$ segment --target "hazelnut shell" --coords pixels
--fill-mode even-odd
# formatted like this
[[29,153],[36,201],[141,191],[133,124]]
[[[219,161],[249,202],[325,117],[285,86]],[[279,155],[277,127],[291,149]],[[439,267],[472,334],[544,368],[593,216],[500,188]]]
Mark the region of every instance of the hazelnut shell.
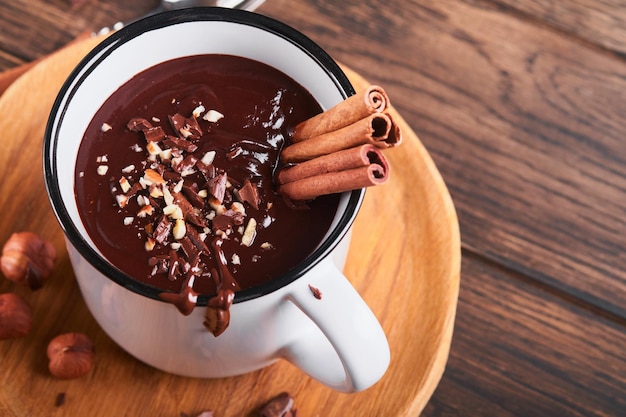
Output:
[[5,244],[2,251],[2,256],[0,259],[0,268],[6,278],[15,282],[28,286],[33,290],[39,289],[52,272],[56,258],[56,251],[53,245],[36,234],[31,232],[19,232],[11,235]]
[[65,379],[71,379],[80,377],[86,374],[92,369],[94,356],[95,352],[93,343],[86,334],[78,333],[67,333],[57,336],[51,340],[47,349],[47,355],[49,359],[49,369],[52,375],[58,378]]
[[27,302],[17,294],[9,293],[0,294],[0,340],[5,339],[24,337],[31,329],[33,321],[31,308]]

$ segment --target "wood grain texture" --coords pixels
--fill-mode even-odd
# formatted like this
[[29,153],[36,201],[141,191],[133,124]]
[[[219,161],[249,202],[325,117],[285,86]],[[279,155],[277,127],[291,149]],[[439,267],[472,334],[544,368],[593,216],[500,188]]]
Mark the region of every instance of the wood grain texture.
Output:
[[496,0],[492,2],[501,4],[510,9],[509,12],[521,12],[529,18],[538,22],[549,25],[574,36],[585,40],[590,43],[624,55],[626,54],[626,4],[621,0],[570,0],[562,1],[540,0]]
[[[563,299],[559,295],[534,286],[532,282],[496,265],[481,262],[474,256],[463,251],[463,283],[460,294],[454,340],[446,372],[435,394],[424,411],[424,416],[497,416],[502,417],[525,416],[622,416],[626,406],[626,367],[624,323],[616,324],[614,320]],[[494,294],[504,295],[494,301]]]
[[[35,311],[35,326],[27,338],[0,343],[0,355],[9,366],[0,376],[0,411],[20,415],[177,415],[181,412],[198,413],[204,409],[213,409],[218,417],[243,416],[271,397],[285,390],[293,394],[303,415],[339,416],[355,412],[361,416],[413,416],[419,414],[432,394],[444,370],[452,337],[460,277],[460,235],[455,211],[444,183],[429,155],[398,113],[392,113],[405,132],[404,145],[388,152],[393,177],[388,185],[369,190],[353,231],[352,243],[345,272],[381,321],[390,341],[392,356],[390,368],[381,381],[368,391],[351,395],[339,394],[311,380],[287,363],[280,363],[260,371],[239,377],[216,380],[205,380],[176,377],[147,367],[125,353],[105,335],[90,315],[80,296],[63,244],[62,233],[48,205],[41,169],[41,142],[47,115],[61,83],[81,57],[100,40],[90,39],[61,51],[37,65],[10,87],[0,101],[0,131],[13,126],[14,138],[0,157],[0,174],[4,179],[0,205],[12,222],[0,224],[0,241],[5,241],[12,231],[32,230],[53,241],[60,255],[58,268],[44,289],[33,293],[4,281],[0,285],[0,291],[17,291],[26,298]],[[45,349],[49,340],[57,334],[68,331],[86,332],[94,341],[97,352],[95,369],[87,377],[72,381],[54,380],[46,370]],[[349,78],[359,90],[368,85],[366,81],[346,68]],[[55,397],[62,392],[67,395],[63,407],[54,408]],[[389,234],[394,239],[380,239]]]
[[[463,274],[456,325],[447,369],[423,416],[622,416],[624,407],[624,355],[615,354],[615,348],[623,347],[626,324],[624,314],[626,255],[625,222],[624,127],[625,80],[623,0],[552,0],[343,0],[267,0],[258,11],[294,26],[370,81],[385,86],[393,103],[427,148],[449,188],[458,211],[464,249]],[[90,2],[76,12],[67,8],[68,0],[52,0],[43,8],[43,0],[0,2],[0,71],[58,48],[86,27],[100,27],[129,16],[131,9],[150,9],[157,0]],[[191,414],[207,404],[167,392],[178,380],[162,382],[140,366],[130,369],[136,380]],[[0,408],[6,415],[22,417],[35,406],[22,404],[20,414],[1,408],[13,402],[11,392],[0,395]],[[93,403],[101,405],[112,397],[110,389],[100,392],[91,384]],[[239,379],[233,382],[258,391],[272,374],[262,374],[254,385]],[[77,402],[73,385],[49,385],[67,391],[67,404]],[[64,24],[43,25],[52,6]],[[35,349],[23,361],[39,360],[39,372],[45,372],[45,361]],[[54,288],[71,286],[71,277],[55,279]],[[297,389],[306,396],[309,383],[297,380]],[[52,392],[38,399],[47,406],[54,400]],[[52,335],[61,325],[50,319],[48,332]],[[109,345],[106,355],[126,355]],[[372,390],[376,405],[388,400]],[[82,312],[79,297],[71,299],[80,305],[70,313]],[[36,209],[25,207],[28,215],[36,215]],[[64,415],[65,407],[48,414]],[[53,314],[52,306],[37,314]],[[274,393],[259,391],[261,398]],[[105,379],[114,384],[116,374]]]
[[[51,53],[69,42],[82,32],[87,31],[97,32],[104,27],[110,27],[118,21],[126,21],[137,17],[158,5],[158,0],[127,1],[119,0],[103,1],[91,0],[85,1],[83,5],[73,9],[71,0],[32,0],[16,2],[0,2],[0,13],[2,20],[0,27],[0,43],[3,52],[12,55],[11,61],[20,63],[32,61],[44,55]],[[11,64],[0,68],[5,69],[11,67]]]
[[[376,8],[368,4],[317,2],[288,17],[289,23],[304,30],[339,60],[348,63],[372,81],[385,86],[393,102],[424,142],[449,186],[459,214],[465,248],[619,316],[626,317],[626,224],[626,150],[623,140],[626,129],[626,66],[623,60],[581,44],[550,29],[507,14],[483,2],[437,1],[415,1],[401,13],[403,1],[390,1],[388,7]],[[327,14],[331,22],[321,31],[310,15]],[[286,1],[268,4],[268,10],[278,16]],[[347,6],[352,24],[339,11]],[[379,47],[373,50],[369,38],[377,39]]]

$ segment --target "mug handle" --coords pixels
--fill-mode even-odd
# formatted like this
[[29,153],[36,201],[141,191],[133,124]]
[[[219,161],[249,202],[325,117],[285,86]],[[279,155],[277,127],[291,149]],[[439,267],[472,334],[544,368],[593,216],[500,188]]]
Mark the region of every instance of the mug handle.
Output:
[[[364,390],[378,381],[387,370],[390,360],[390,351],[387,339],[379,322],[369,307],[331,259],[329,256],[316,266],[316,270],[299,279],[288,294],[286,299],[294,304],[317,325],[329,343],[317,343],[312,337],[320,338],[318,333],[299,339],[285,349],[283,353],[284,358],[321,383],[342,392],[356,392]],[[313,291],[319,291],[318,297]]]

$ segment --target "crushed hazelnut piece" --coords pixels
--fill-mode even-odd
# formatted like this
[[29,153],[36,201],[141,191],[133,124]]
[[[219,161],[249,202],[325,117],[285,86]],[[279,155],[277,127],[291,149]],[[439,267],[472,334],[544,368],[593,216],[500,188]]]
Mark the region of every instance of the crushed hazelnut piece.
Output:
[[135,168],[135,166],[131,164],[124,168],[122,170],[123,173],[131,173]]
[[106,165],[99,165],[97,168],[97,174],[101,176],[105,176],[108,171],[108,166]]
[[154,208],[150,205],[143,205],[139,211],[138,210],[137,216],[141,218],[145,218],[145,217],[153,214],[154,210]]
[[202,118],[205,120],[209,122],[216,122],[225,116],[223,114],[216,110],[210,109]]
[[244,233],[242,237],[241,244],[245,246],[250,247],[253,243],[256,236],[256,229],[257,223],[255,219],[254,218],[250,218],[246,227]]
[[155,240],[153,238],[149,237],[148,237],[146,242],[144,246],[146,251],[152,251],[154,248],[156,244]]
[[160,174],[156,171],[152,169],[146,169],[142,178],[149,184],[165,184],[166,182]]
[[148,145],[147,143],[146,148],[149,154],[152,155],[159,155],[162,151],[161,147],[159,146],[157,142],[148,142]]
[[119,181],[120,186],[123,192],[126,193],[130,190],[131,186],[129,182],[126,178],[122,176]]
[[202,105],[198,105],[192,112],[193,116],[197,118],[206,110],[204,106]]
[[106,122],[102,124],[101,129],[102,132],[106,132],[111,130],[112,128],[112,126]]
[[173,228],[173,237],[177,240],[179,240],[186,236],[186,225],[183,219],[177,219]]
[[124,208],[127,205],[128,201],[128,197],[122,194],[120,194],[115,196],[118,205],[120,208]]
[[205,153],[201,160],[202,163],[206,165],[210,165],[213,163],[216,153],[215,151],[209,151]]

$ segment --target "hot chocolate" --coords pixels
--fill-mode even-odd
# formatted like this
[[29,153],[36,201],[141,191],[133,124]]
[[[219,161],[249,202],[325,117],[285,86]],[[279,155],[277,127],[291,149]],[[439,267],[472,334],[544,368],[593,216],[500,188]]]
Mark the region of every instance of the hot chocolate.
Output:
[[211,54],[180,58],[160,64],[137,75],[110,96],[90,122],[79,150],[75,175],[75,195],[85,228],[99,251],[115,266],[135,279],[173,294],[184,293],[188,286],[190,296],[215,293],[225,286],[235,290],[258,286],[289,271],[309,255],[324,237],[337,210],[338,195],[322,196],[303,207],[295,208],[277,193],[273,181],[279,153],[294,126],[322,110],[307,90],[276,69],[249,59],[226,55]]

